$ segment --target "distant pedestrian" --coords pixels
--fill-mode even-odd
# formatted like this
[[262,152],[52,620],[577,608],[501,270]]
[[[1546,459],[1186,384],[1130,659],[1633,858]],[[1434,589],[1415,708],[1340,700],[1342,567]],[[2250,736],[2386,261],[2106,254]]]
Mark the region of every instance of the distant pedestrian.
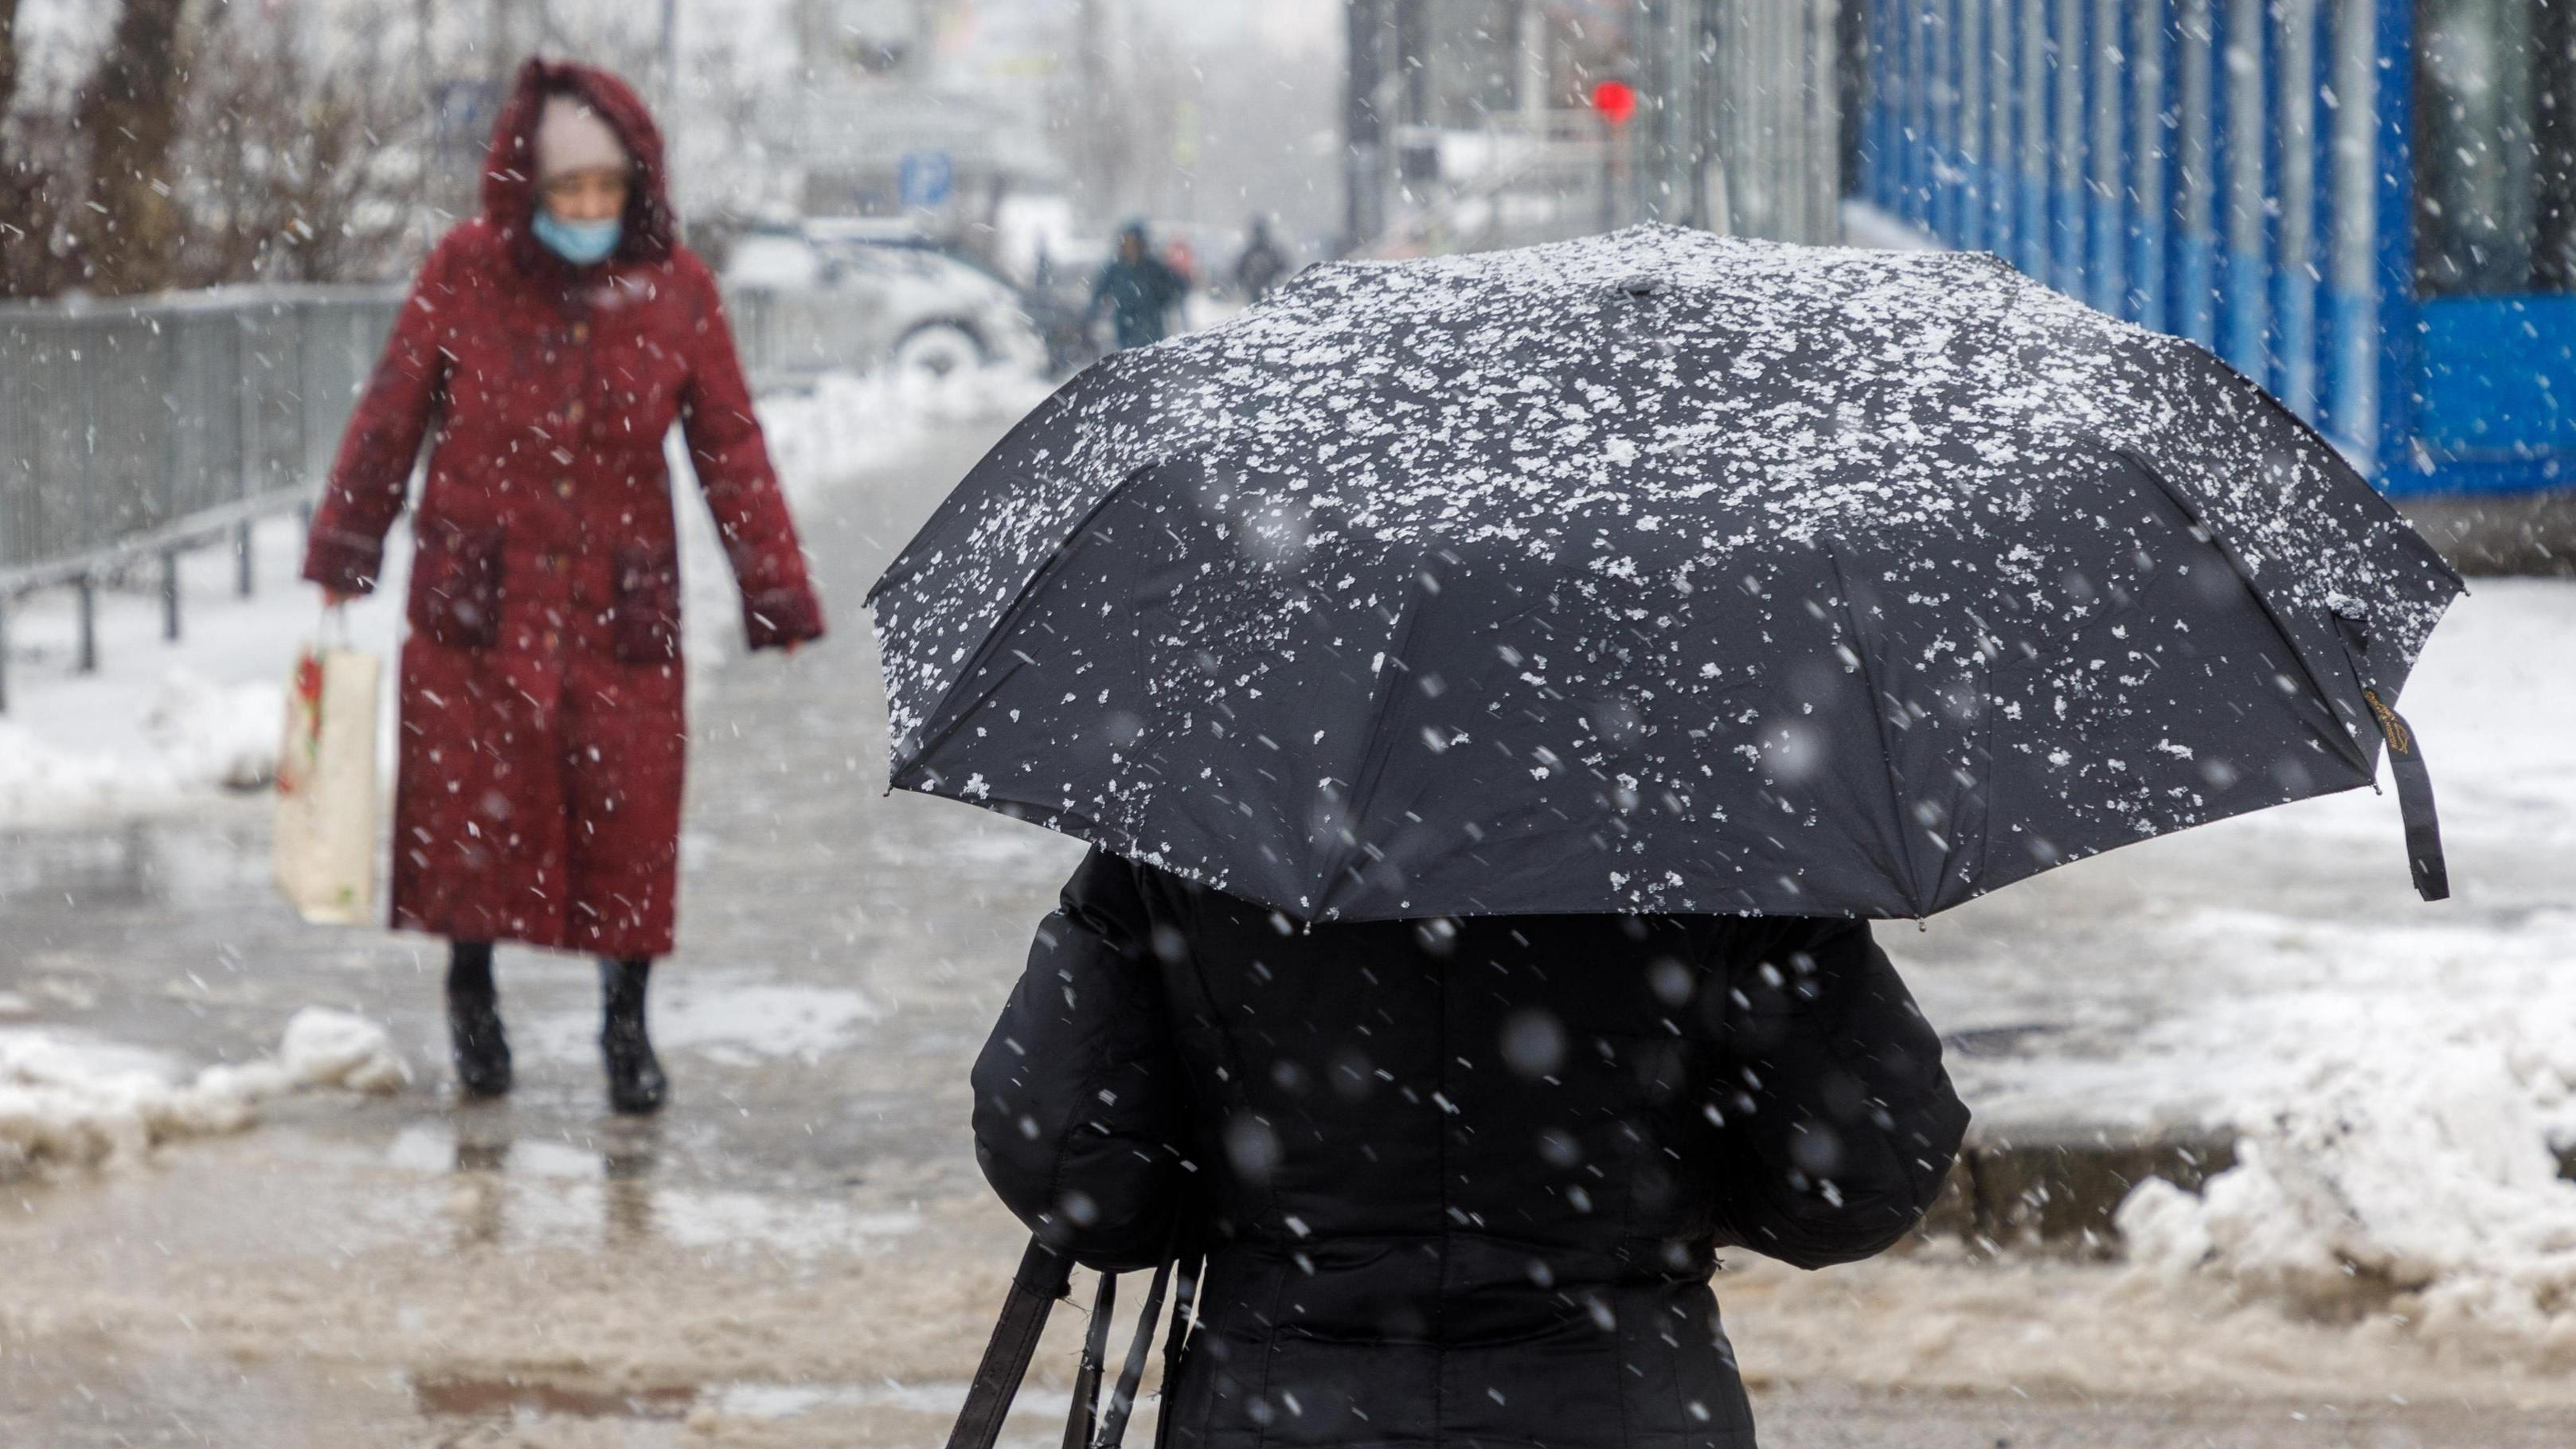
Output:
[[1940,1064],[1940,1044],[1862,920],[1697,915],[1530,915],[1297,926],[1272,910],[1095,849],[1067,884],[974,1071],[977,1156],[1005,1203],[1057,1251],[1108,1271],[1199,1261],[1196,1328],[1164,1394],[1167,1442],[1207,1449],[1356,1444],[1752,1447],[1751,1413],[1709,1282],[1719,1250],[1737,1247],[1812,1269],[1882,1252],[1917,1224],[1943,1186],[1968,1118]]
[[1085,324],[1095,321],[1105,308],[1110,315],[1118,350],[1149,345],[1169,335],[1171,314],[1186,298],[1189,283],[1181,273],[1155,256],[1144,224],[1133,221],[1120,231],[1116,254],[1095,279]]
[[431,438],[427,474],[414,510],[407,639],[403,645],[391,922],[452,940],[446,997],[458,1080],[468,1096],[506,1094],[513,1076],[490,966],[496,940],[599,956],[605,997],[602,1043],[612,1104],[622,1113],[656,1110],[666,1086],[646,1030],[645,989],[652,960],[672,950],[685,731],[678,547],[662,441],[676,420],[739,584],[750,646],[793,649],[825,628],[707,265],[675,240],[660,133],[630,87],[602,70],[532,59],[500,112],[483,172],[482,211],[444,236],[426,261],[346,434],[315,518],[303,571],[336,604],[372,591],[424,437]]
[[1250,220],[1246,245],[1235,263],[1234,280],[1248,304],[1263,300],[1289,274],[1292,264],[1287,254],[1272,237],[1267,217],[1255,216]]

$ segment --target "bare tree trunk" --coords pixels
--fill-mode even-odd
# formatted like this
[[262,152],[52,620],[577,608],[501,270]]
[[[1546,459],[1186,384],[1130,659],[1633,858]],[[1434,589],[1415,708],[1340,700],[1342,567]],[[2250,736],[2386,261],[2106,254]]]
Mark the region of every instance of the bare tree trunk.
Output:
[[181,29],[186,0],[126,0],[109,44],[77,105],[77,125],[90,150],[90,209],[81,226],[90,286],[107,295],[149,291],[166,283],[180,238],[181,213],[167,172],[187,80]]
[[0,122],[5,122],[14,101],[18,70],[17,51],[15,41],[15,23],[21,0],[0,0]]
[[53,246],[70,180],[67,129],[55,118],[13,117],[20,68],[14,32],[20,0],[0,0],[0,297],[44,296],[60,288],[63,268]]

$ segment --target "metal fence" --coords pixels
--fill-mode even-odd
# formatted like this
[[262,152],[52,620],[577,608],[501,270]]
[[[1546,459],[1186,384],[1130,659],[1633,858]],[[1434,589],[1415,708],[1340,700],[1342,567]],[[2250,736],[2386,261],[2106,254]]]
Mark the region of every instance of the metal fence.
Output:
[[[177,555],[191,548],[230,541],[239,559],[238,589],[251,592],[249,528],[259,518],[308,506],[326,474],[338,440],[402,302],[399,288],[224,289],[137,301],[24,304],[0,307],[0,710],[6,710],[6,611],[11,600],[39,587],[71,587],[79,592],[81,669],[96,667],[95,592],[101,580],[138,565],[159,564],[167,638],[180,633]],[[776,388],[830,369],[873,366],[883,347],[878,302],[860,294],[736,292],[728,296],[743,360],[756,388]]]
[[394,293],[366,292],[189,296],[135,305],[75,305],[0,309],[0,594],[66,581],[114,562],[115,553],[183,542],[173,532],[216,532],[262,510],[292,504],[320,476],[399,303]]

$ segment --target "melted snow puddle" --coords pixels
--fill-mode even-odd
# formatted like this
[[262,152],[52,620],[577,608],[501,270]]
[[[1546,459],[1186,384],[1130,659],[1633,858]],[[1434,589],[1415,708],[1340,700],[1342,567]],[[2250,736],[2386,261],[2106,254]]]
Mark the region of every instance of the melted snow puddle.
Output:
[[[682,1050],[719,1065],[748,1069],[776,1060],[794,1060],[810,1065],[855,1044],[863,1028],[886,1015],[877,1003],[860,990],[763,981],[747,972],[694,971],[674,974],[665,985],[657,980],[649,1017],[654,1042],[664,1054]],[[520,1040],[533,1058],[588,1062],[597,1058],[597,1015],[587,1010],[539,1016]]]
[[459,1135],[450,1123],[419,1123],[401,1129],[385,1154],[390,1166],[422,1176],[418,1192],[398,1192],[368,1207],[369,1214],[404,1236],[415,1236],[427,1195],[440,1199],[428,1211],[446,1217],[460,1243],[521,1248],[634,1244],[647,1239],[701,1252],[743,1252],[805,1257],[879,1254],[925,1225],[920,1213],[907,1210],[861,1210],[839,1202],[719,1189],[674,1186],[655,1180],[653,1154],[637,1142],[611,1140],[595,1150],[538,1140],[486,1141]]
[[[537,1416],[586,1419],[688,1420],[693,1426],[712,1430],[721,1421],[772,1423],[837,1413],[874,1412],[952,1419],[962,1408],[969,1386],[963,1381],[864,1384],[737,1381],[698,1385],[617,1386],[573,1378],[549,1378],[523,1374],[435,1374],[414,1374],[409,1382],[416,1407],[427,1417],[489,1418]],[[1014,1398],[1009,1417],[1061,1421],[1072,1405],[1068,1392],[1030,1385]],[[1139,1402],[1131,1429],[1151,1430],[1155,1405],[1151,1396]]]

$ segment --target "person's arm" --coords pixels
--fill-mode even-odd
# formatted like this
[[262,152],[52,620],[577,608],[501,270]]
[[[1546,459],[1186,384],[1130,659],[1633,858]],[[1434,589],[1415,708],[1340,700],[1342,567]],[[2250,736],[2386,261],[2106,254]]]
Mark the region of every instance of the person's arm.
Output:
[[1725,1042],[1728,1081],[1740,1089],[1722,1104],[1726,1161],[1718,1240],[1810,1269],[1881,1253],[1914,1227],[1938,1198],[1970,1118],[1942,1067],[1940,1041],[1864,922],[1813,919],[1781,922],[1763,951],[1731,963]]
[[751,649],[794,646],[824,633],[822,608],[811,587],[794,527],[767,450],[712,273],[683,253],[682,275],[696,313],[696,342],[680,412],[688,454],[737,581]]
[[405,506],[412,474],[430,424],[444,397],[450,363],[442,344],[458,288],[452,243],[443,243],[431,252],[403,303],[383,353],[346,427],[310,527],[301,573],[335,600],[371,593],[381,575],[384,537]]
[[1160,1262],[1176,1217],[1184,1167],[1176,1146],[1178,1075],[1149,944],[1151,933],[1131,864],[1095,849],[1065,885],[1059,907],[1039,926],[1028,962],[973,1070],[973,1128],[979,1165],[1004,1204],[1047,1244],[1093,1268],[1123,1272]]

